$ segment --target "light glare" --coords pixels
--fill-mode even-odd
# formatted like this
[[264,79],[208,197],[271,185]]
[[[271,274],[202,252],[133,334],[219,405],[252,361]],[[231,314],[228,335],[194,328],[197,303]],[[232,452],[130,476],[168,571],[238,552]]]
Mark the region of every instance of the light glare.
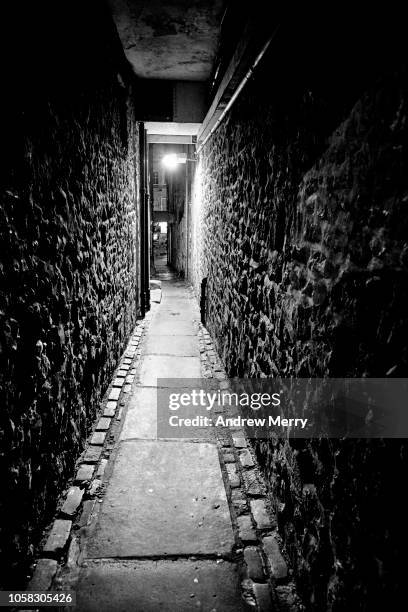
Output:
[[176,153],[170,153],[172,154],[168,154],[163,157],[162,162],[164,166],[170,169],[173,169],[177,167],[178,163],[178,158]]

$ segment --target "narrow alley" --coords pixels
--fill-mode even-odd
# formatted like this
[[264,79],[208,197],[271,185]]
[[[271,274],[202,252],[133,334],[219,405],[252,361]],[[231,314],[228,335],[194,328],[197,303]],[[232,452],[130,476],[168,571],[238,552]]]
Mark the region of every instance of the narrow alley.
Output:
[[402,497],[408,466],[408,172],[408,72],[403,14],[388,7],[350,10],[343,4],[289,6],[264,0],[25,0],[7,2],[2,10],[3,156],[0,190],[0,605],[15,610],[51,608],[84,612],[190,612],[355,612],[393,609],[404,594],[406,556],[401,537],[405,520]]
[[195,609],[237,611],[243,609],[237,568],[233,561],[234,535],[214,436],[209,441],[157,439],[157,378],[201,378],[201,366],[198,339],[198,309],[185,283],[174,278],[165,264],[158,267],[162,290],[161,303],[152,307],[152,315],[143,341],[134,384],[131,391],[110,477],[106,481],[102,504],[96,506],[97,514],[89,519],[93,526],[82,538],[79,577],[68,572],[64,580],[73,580],[72,588],[77,594],[77,610],[112,610],[131,610],[137,603],[137,610],[188,610]]

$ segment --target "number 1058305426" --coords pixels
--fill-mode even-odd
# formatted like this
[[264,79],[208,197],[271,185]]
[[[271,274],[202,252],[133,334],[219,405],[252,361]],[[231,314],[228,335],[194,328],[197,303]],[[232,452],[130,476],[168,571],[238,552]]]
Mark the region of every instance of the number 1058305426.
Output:
[[0,591],[0,607],[8,607],[25,605],[38,607],[55,606],[75,606],[76,602],[75,592],[71,591]]

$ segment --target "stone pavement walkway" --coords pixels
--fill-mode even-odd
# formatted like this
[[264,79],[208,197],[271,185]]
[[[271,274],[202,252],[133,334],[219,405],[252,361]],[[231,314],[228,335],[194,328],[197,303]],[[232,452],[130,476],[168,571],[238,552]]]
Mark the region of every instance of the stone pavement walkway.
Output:
[[233,560],[234,534],[215,439],[195,440],[156,439],[156,392],[157,378],[201,378],[198,336],[199,315],[195,300],[190,295],[187,284],[177,279],[161,265],[158,276],[162,281],[162,298],[160,304],[153,304],[150,324],[142,345],[142,352],[118,445],[99,511],[88,531],[83,548],[76,583],[73,587],[77,593],[77,609],[82,612],[97,611],[149,612],[164,611],[179,612],[197,610],[224,612],[246,610],[241,596],[239,571]]

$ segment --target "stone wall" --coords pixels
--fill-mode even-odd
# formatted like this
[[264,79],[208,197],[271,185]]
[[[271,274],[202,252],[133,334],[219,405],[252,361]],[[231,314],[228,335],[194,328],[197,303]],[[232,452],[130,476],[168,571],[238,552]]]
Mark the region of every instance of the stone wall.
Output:
[[9,17],[8,61],[3,77],[6,89],[7,112],[3,115],[2,144],[3,154],[0,220],[1,248],[0,338],[1,438],[2,485],[1,508],[1,552],[4,565],[0,576],[5,589],[21,584],[25,564],[32,559],[42,529],[51,518],[61,486],[70,477],[113,371],[135,323],[138,311],[138,221],[137,182],[138,146],[134,102],[136,91],[131,92],[130,78],[109,19],[99,2],[34,3],[35,7]]
[[[192,277],[198,296],[202,278],[207,277],[207,325],[231,376],[270,377],[407,376],[408,297],[407,284],[408,262],[407,90],[406,67],[401,66],[396,48],[388,58],[378,41],[347,37],[349,56],[333,30],[316,33],[311,24],[279,35],[257,73],[236,102],[233,109],[202,150],[196,176],[192,221],[194,273]],[[402,552],[398,544],[402,517],[398,495],[406,466],[406,443],[398,441],[342,441],[313,440],[301,442],[258,441],[255,445],[275,502],[281,531],[307,610],[370,610],[387,601],[387,592],[396,594]]]
[[[169,262],[180,276],[184,277],[186,272],[186,173],[187,169],[185,164],[179,164],[175,169],[169,170],[166,174],[166,179],[168,187],[169,199],[169,210],[174,216],[174,221],[169,225],[170,239],[170,245]],[[186,153],[186,145],[170,145],[167,150],[177,153]]]
[[172,257],[171,264],[179,275],[184,278],[185,274],[186,265],[185,258],[185,219],[183,214],[179,223],[175,222],[171,225],[172,239]]

